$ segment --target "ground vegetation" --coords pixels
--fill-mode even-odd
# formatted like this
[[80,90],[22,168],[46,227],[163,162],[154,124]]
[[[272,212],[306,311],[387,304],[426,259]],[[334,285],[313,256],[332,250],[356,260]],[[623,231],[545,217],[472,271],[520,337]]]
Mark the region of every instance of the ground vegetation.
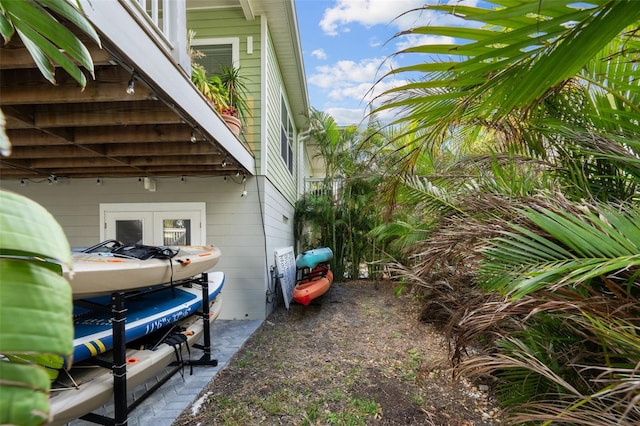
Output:
[[[640,173],[638,124],[640,120],[639,95],[640,11],[633,1],[591,1],[580,5],[570,1],[519,0],[507,2],[485,2],[476,6],[436,4],[407,13],[438,12],[460,22],[449,26],[418,26],[397,36],[445,36],[450,42],[412,47],[397,53],[416,56],[416,64],[394,69],[386,78],[404,78],[409,83],[387,91],[378,99],[367,129],[356,136],[352,155],[367,169],[360,176],[376,177],[374,195],[369,198],[368,246],[383,248],[386,271],[408,288],[421,287],[423,304],[421,319],[444,329],[450,349],[450,361],[459,373],[490,381],[504,410],[505,423],[610,425],[639,423],[640,287],[638,188]],[[399,112],[397,121],[387,126],[376,121],[376,115],[386,111]]]
[[500,424],[501,410],[496,406],[488,385],[455,375],[448,361],[448,344],[438,327],[419,321],[420,304],[411,292],[396,293],[397,283],[389,281],[349,280],[332,286],[328,293],[307,307],[293,303],[288,311],[282,305],[268,318],[225,367],[201,393],[193,404],[174,422],[174,426],[201,425],[248,425],[259,424],[282,425],[400,425],[487,426]]

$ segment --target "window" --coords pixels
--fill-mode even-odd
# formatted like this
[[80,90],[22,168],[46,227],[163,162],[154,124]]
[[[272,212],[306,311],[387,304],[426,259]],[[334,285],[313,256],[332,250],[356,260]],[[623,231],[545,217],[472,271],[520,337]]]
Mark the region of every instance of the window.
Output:
[[283,97],[281,97],[281,156],[291,174],[293,175],[293,166],[294,162],[293,155],[293,135],[294,133],[293,126],[287,107]]
[[101,240],[114,239],[127,244],[176,245],[200,245],[205,243],[206,218],[205,203],[102,203],[100,203],[101,222],[103,223],[100,236]]
[[193,49],[205,56],[194,58],[194,62],[203,66],[206,70],[208,75],[219,75],[224,67],[230,68],[239,66],[239,38],[220,38],[218,39],[194,39],[192,42]]

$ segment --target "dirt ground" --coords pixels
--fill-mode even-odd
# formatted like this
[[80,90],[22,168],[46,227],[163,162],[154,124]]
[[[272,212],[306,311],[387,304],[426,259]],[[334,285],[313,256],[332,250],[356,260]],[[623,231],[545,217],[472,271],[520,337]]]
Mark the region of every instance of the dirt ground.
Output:
[[282,305],[266,320],[229,363],[201,393],[195,403],[174,422],[174,426],[195,425],[246,425],[261,424],[302,425],[306,424],[367,425],[498,425],[500,415],[487,389],[481,385],[476,386],[465,380],[454,380],[448,365],[447,347],[441,333],[432,326],[418,321],[420,304],[406,295],[394,296],[396,285],[391,282],[352,281],[334,284],[326,294],[308,306],[292,304],[288,311]]

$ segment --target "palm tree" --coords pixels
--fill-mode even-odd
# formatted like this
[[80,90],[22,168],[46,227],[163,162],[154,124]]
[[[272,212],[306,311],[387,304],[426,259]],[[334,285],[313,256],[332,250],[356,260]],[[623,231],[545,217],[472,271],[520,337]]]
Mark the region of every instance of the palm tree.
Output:
[[307,193],[296,205],[296,229],[301,230],[305,225],[314,230],[318,244],[331,247],[334,252],[332,267],[336,281],[342,280],[345,275],[354,278],[359,277],[359,269],[362,262],[373,260],[374,244],[369,232],[378,222],[378,209],[376,201],[376,189],[378,176],[369,169],[370,160],[366,151],[362,149],[361,132],[353,125],[341,129],[330,115],[317,110],[311,110],[311,129],[309,133],[309,141],[318,147],[318,155],[323,159],[325,168],[324,189],[317,194]]
[[[455,360],[463,359],[465,345],[478,335],[493,336],[492,355],[463,362],[466,371],[495,374],[514,421],[580,424],[630,424],[640,421],[638,374],[640,271],[634,242],[640,220],[637,215],[639,93],[640,75],[638,68],[640,9],[634,1],[595,0],[581,9],[572,1],[518,0],[502,3],[499,10],[487,2],[477,6],[433,5],[422,8],[447,13],[474,26],[420,27],[398,34],[425,34],[451,37],[455,43],[419,46],[399,52],[438,55],[438,59],[393,70],[388,76],[419,72],[425,77],[383,94],[394,99],[378,108],[403,111],[395,123],[409,123],[404,131],[419,134],[422,141],[415,149],[434,153],[445,147],[464,156],[433,188],[415,179],[416,192],[429,205],[446,209],[426,209],[429,239],[413,248],[419,260],[406,275],[433,289],[437,284],[465,294],[458,298],[458,310],[446,304]],[[465,142],[481,136],[487,144],[484,157],[465,155],[460,135]],[[452,285],[451,271],[471,271],[464,285]],[[484,296],[478,291],[478,283],[490,293]]]

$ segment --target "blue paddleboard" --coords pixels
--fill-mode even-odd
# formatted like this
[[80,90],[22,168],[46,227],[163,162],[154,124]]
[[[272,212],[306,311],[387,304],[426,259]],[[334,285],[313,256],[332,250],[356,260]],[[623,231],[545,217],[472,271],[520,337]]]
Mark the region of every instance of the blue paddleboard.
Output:
[[308,250],[298,255],[296,259],[296,266],[298,269],[307,268],[313,269],[320,264],[329,262],[333,257],[333,253],[331,249],[327,247],[315,248],[317,249]]
[[[129,342],[151,333],[163,327],[181,320],[202,309],[202,289],[198,284],[192,287],[166,287],[159,291],[126,301],[125,341]],[[76,363],[113,349],[113,340],[111,320],[113,314],[108,310],[90,310],[80,307],[74,314],[74,327],[75,331],[74,342],[73,362]],[[225,278],[224,273],[219,271],[208,274],[209,301],[213,301],[223,287]],[[110,296],[86,299],[109,307]]]

